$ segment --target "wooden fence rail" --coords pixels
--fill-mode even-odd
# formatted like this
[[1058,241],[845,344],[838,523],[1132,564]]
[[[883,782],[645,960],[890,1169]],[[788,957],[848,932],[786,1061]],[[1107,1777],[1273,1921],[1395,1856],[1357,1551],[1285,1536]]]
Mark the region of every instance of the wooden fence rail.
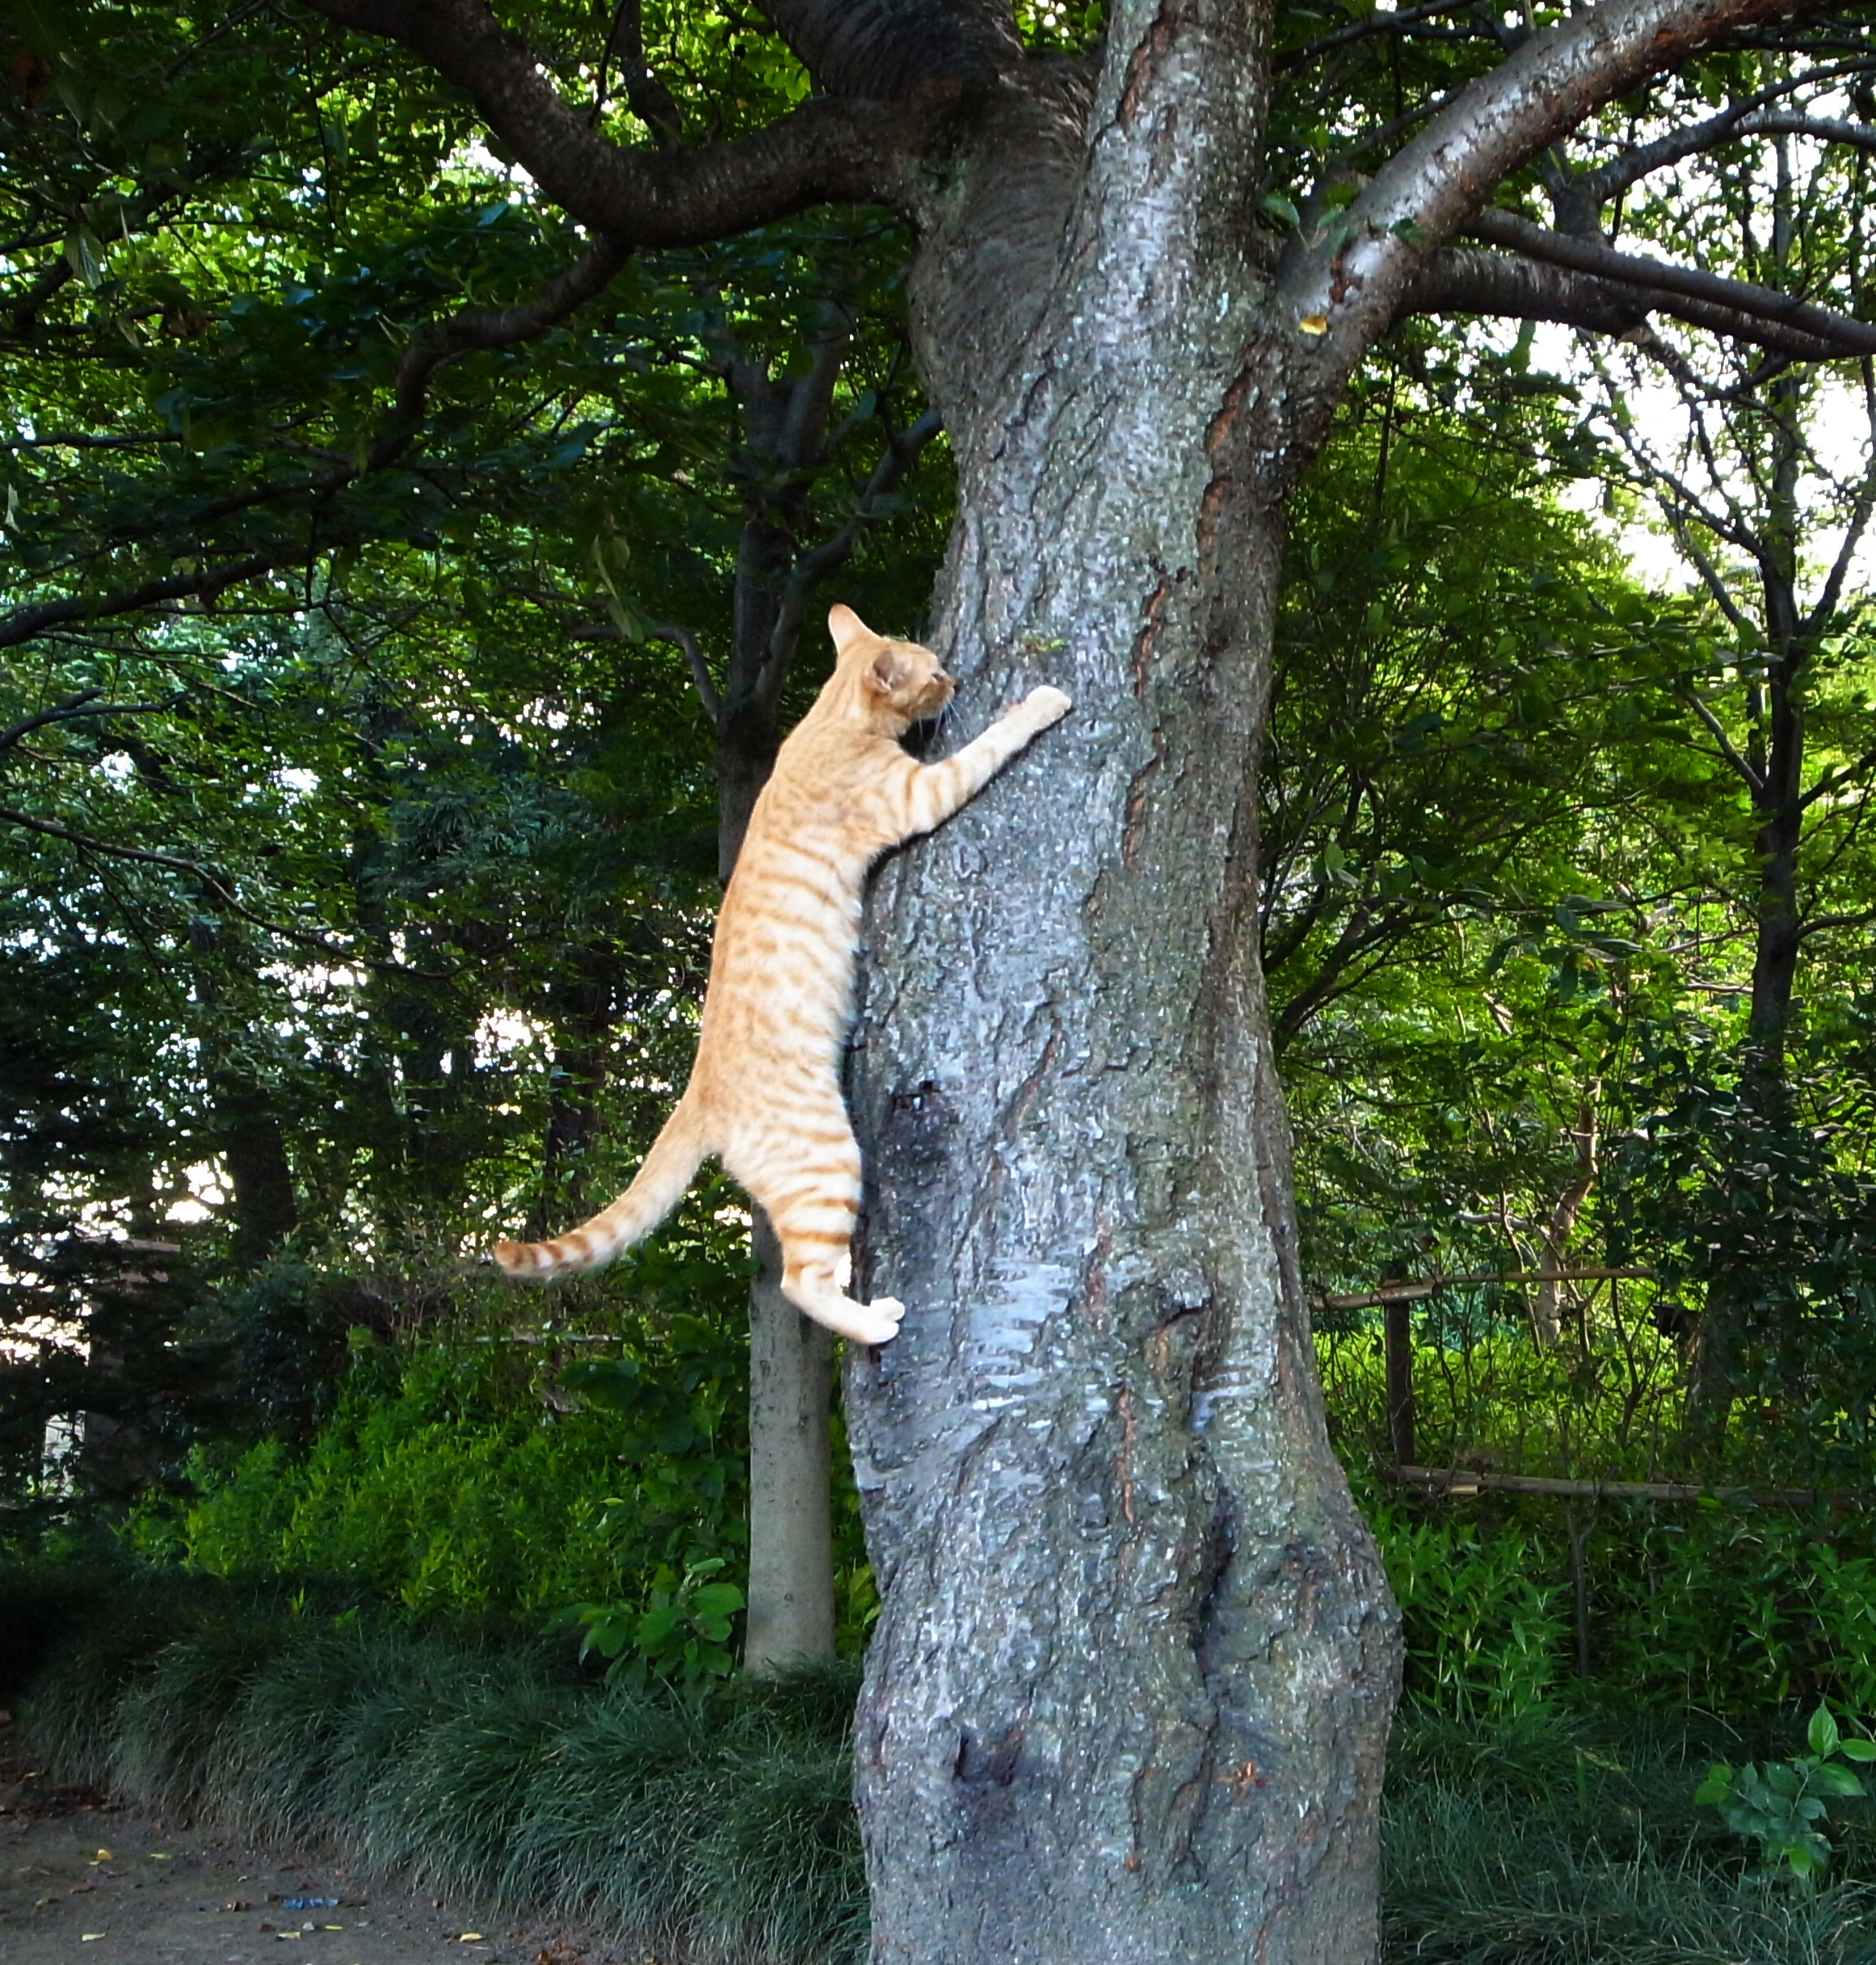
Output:
[[1763,1507],[1810,1507],[1822,1503],[1833,1508],[1867,1508],[1870,1496],[1847,1492],[1809,1489],[1753,1490],[1680,1483],[1568,1479],[1504,1474],[1461,1468],[1438,1469],[1400,1464],[1384,1471],[1389,1475],[1444,1497],[1464,1498],[1489,1491],[1550,1496],[1569,1499],[1644,1500],[1676,1502],[1738,1500]]

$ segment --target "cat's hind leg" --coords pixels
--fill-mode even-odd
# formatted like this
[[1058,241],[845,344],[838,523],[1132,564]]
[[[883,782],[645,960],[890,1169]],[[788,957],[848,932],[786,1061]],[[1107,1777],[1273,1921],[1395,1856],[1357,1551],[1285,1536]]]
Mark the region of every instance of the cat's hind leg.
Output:
[[868,1344],[884,1344],[898,1334],[904,1306],[890,1297],[862,1304],[846,1293],[851,1276],[851,1247],[861,1192],[861,1159],[843,1109],[839,1110],[837,1135],[831,1114],[784,1139],[768,1139],[726,1156],[726,1165],[766,1212],[780,1243],[783,1264],[782,1291],[803,1313],[849,1340]]

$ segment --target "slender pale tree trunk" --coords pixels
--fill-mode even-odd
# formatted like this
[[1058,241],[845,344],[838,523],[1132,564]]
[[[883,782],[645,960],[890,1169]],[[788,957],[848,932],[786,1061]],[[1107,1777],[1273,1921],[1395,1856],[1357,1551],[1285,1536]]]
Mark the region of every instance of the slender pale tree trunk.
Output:
[[1119,6],[1083,167],[1079,103],[1039,90],[1025,126],[1008,111],[948,185],[914,284],[934,388],[960,461],[960,518],[943,587],[939,645],[961,677],[961,733],[1044,680],[1070,689],[1076,709],[943,831],[888,868],[873,897],[873,967],[853,1099],[872,1175],[868,1289],[906,1300],[904,1334],[877,1353],[849,1353],[848,1413],[882,1609],[856,1727],[856,1782],[873,1894],[875,1959],[948,1965],[1243,1959],[1327,1965],[1374,1956],[1378,1800],[1398,1668],[1394,1614],[1373,1544],[1328,1446],[1297,1261],[1289,1146],[1256,962],[1256,772],[1281,544],[1281,503],[1300,448],[1282,337],[1258,315],[1266,288],[1246,253],[1247,160],[1256,157],[1256,11],[1214,7],[1209,32],[1155,40],[1149,7]]
[[832,1373],[832,1334],[802,1315],[780,1292],[779,1250],[765,1216],[756,1209],[751,1235],[759,1271],[751,1285],[750,1317],[750,1553],[745,1668],[759,1673],[783,1664],[833,1656],[835,1639],[831,1545],[830,1416]]

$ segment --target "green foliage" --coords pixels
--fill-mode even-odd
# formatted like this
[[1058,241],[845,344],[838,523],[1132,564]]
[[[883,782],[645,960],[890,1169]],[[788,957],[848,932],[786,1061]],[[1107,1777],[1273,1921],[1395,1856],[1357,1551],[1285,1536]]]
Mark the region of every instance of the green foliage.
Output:
[[[37,1750],[114,1777],[146,1804],[202,1809],[242,1832],[328,1838],[354,1863],[403,1866],[434,1887],[578,1917],[709,1965],[857,1965],[868,1950],[866,1902],[846,1731],[857,1685],[852,1666],[730,1684],[704,1702],[579,1683],[540,1652],[445,1643],[339,1604],[132,1572],[89,1578],[0,1568],[0,1632],[52,1618],[69,1640],[39,1673],[23,1710]],[[1876,1853],[1868,1821],[1847,1814],[1832,1876],[1803,1894],[1739,1890],[1726,1830],[1689,1803],[1695,1768],[1745,1743],[1696,1715],[1563,1715],[1550,1702],[1504,1722],[1460,1721],[1413,1702],[1403,1708],[1390,1747],[1383,1821],[1384,1960],[1467,1965],[1684,1965],[1690,1959],[1752,1965],[1869,1965],[1876,1954],[1870,1888]]]
[[659,1564],[649,1578],[642,1609],[620,1604],[581,1604],[567,1614],[582,1630],[580,1657],[596,1653],[609,1660],[605,1678],[642,1689],[653,1677],[667,1681],[688,1693],[728,1676],[735,1664],[730,1643],[734,1615],[746,1606],[742,1590],[719,1577],[725,1559],[707,1558],[688,1565],[681,1576],[669,1564]]
[[1828,1706],[1819,1704],[1807,1728],[1810,1754],[1785,1761],[1749,1762],[1737,1770],[1723,1763],[1714,1763],[1695,1792],[1696,1803],[1717,1807],[1731,1832],[1759,1843],[1762,1876],[1786,1873],[1798,1883],[1807,1884],[1828,1864],[1832,1846],[1820,1829],[1831,1800],[1863,1797],[1866,1792],[1860,1779],[1837,1759],[1858,1762],[1876,1761],[1876,1740],[1842,1736]]
[[1876,1439],[1876,1171],[1868,1151],[1876,1099],[1870,1004],[1861,999],[1793,1033],[1773,1083],[1752,1047],[1738,1050],[1701,1019],[1642,1031],[1636,1071],[1655,1096],[1615,1156],[1610,1249],[1619,1260],[1646,1252],[1666,1289],[1703,1304],[1706,1370],[1724,1379],[1734,1437],[1762,1473],[1825,1487],[1866,1482]]
[[1556,1582],[1546,1582],[1531,1550],[1513,1533],[1482,1536],[1471,1524],[1408,1521],[1394,1513],[1370,1513],[1403,1622],[1407,1650],[1406,1692],[1414,1699],[1462,1719],[1490,1722],[1513,1721],[1541,1702],[1555,1686],[1567,1625],[1558,1607],[1563,1592]]
[[[636,1592],[647,1612],[660,1573],[740,1561],[744,1534],[746,1344],[740,1332],[743,1269],[726,1246],[736,1227],[713,1220],[713,1196],[704,1194],[662,1239],[580,1298],[582,1330],[513,1331],[514,1297],[503,1291],[452,1332],[360,1347],[330,1416],[302,1453],[266,1438],[218,1469],[208,1449],[199,1447],[189,1464],[193,1499],[147,1501],[132,1520],[132,1542],[215,1576],[336,1576],[397,1604],[413,1618],[484,1612],[538,1616]],[[614,1355],[595,1361],[580,1337],[599,1336]],[[722,1600],[713,1595],[700,1614],[716,1626]]]
[[[353,1324],[386,1338],[438,1313],[455,1264],[499,1228],[548,1232],[620,1184],[687,1067],[715,895],[714,735],[681,649],[646,625],[680,623],[719,675],[732,636],[738,545],[748,514],[774,503],[804,546],[859,524],[843,591],[873,616],[909,625],[923,608],[949,506],[943,444],[929,445],[898,494],[860,504],[885,440],[920,414],[902,337],[904,232],[877,212],[821,212],[717,246],[637,257],[571,321],[523,347],[469,355],[437,371],[422,416],[397,408],[393,380],[404,352],[461,309],[523,301],[563,273],[585,242],[477,141],[473,111],[387,44],[364,49],[318,19],[250,14],[218,27],[121,0],[0,18],[9,52],[45,56],[48,74],[0,96],[0,214],[29,303],[6,347],[0,570],[16,603],[84,602],[90,611],[0,654],[0,729],[34,726],[0,747],[8,877],[0,889],[0,1160],[10,1319],[41,1333],[0,1358],[0,1479],[49,1516],[176,1479],[196,1442],[214,1465],[260,1435],[306,1441]],[[801,99],[809,80],[773,36],[716,9],[646,6],[646,53],[674,82],[678,120],[698,141],[758,127]],[[848,335],[825,445],[811,469],[784,470],[725,385],[731,370],[782,381],[833,322]],[[557,4],[529,16],[543,61],[612,135],[645,141],[588,10]],[[44,1422],[83,1411],[120,1421],[114,1446],[88,1442],[76,1501],[40,1479]],[[110,596],[221,566],[250,570],[162,606],[117,611]],[[116,1288],[127,1238],[164,1258],[132,1294]],[[813,635],[784,708],[796,709],[822,672]]]

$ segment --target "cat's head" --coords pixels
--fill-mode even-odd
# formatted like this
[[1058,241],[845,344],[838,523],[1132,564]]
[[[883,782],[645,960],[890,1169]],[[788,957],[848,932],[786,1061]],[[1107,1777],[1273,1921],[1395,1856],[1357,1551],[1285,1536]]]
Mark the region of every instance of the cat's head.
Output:
[[851,608],[838,604],[829,611],[828,625],[837,648],[839,669],[852,675],[862,711],[902,728],[939,713],[949,701],[956,687],[936,653],[916,642],[886,638],[873,633]]

